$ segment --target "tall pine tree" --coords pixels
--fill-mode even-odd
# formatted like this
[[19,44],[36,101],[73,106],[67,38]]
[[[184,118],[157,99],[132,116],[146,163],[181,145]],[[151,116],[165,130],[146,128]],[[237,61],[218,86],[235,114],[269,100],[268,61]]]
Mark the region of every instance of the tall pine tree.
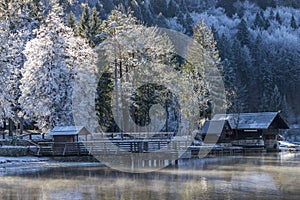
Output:
[[80,21],[77,28],[76,35],[86,39],[90,38],[89,37],[89,15],[90,15],[89,11],[89,7],[86,3],[83,8],[83,9]]
[[88,36],[89,43],[91,47],[94,47],[100,43],[100,37],[99,35],[101,31],[100,28],[101,24],[99,15],[97,10],[95,6],[92,11],[92,13],[89,19],[89,28],[88,32],[89,38]]
[[249,39],[249,33],[248,26],[244,18],[242,18],[241,21],[238,26],[237,38],[240,42],[242,46],[244,45],[248,45],[250,44]]

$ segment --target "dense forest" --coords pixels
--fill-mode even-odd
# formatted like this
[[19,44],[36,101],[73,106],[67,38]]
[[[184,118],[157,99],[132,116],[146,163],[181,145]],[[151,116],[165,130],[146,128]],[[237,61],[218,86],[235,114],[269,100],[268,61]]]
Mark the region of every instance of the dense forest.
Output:
[[[191,36],[193,35],[193,27],[203,19],[206,25],[212,28],[217,45],[223,68],[224,78],[228,91],[234,91],[235,95],[229,94],[228,99],[233,103],[228,112],[247,112],[270,111],[277,111],[281,110],[290,123],[297,123],[297,117],[300,112],[298,104],[300,96],[296,91],[300,84],[299,67],[300,52],[299,39],[300,32],[299,25],[300,14],[299,9],[300,5],[299,1],[295,0],[286,1],[282,0],[270,0],[266,1],[250,0],[251,1],[230,0],[196,1],[170,0],[163,1],[159,0],[139,1],[111,1],[97,0],[88,2],[91,7],[95,6],[98,10],[102,19],[107,18],[111,9],[115,6],[121,3],[127,8],[131,8],[134,12],[134,16],[148,26],[156,25],[160,27],[164,27],[179,31]],[[81,17],[74,1],[72,4],[65,7],[77,14],[77,18]]]
[[[1,86],[0,115],[2,120],[19,121],[24,117],[36,122],[39,128],[46,128],[72,121],[70,112],[72,101],[71,97],[72,89],[76,75],[76,70],[85,71],[96,63],[95,48],[101,44],[110,37],[117,37],[121,40],[121,36],[112,32],[110,25],[114,22],[118,22],[117,26],[124,27],[123,31],[127,31],[134,26],[137,31],[142,27],[151,27],[155,26],[172,29],[185,34],[201,44],[201,34],[208,38],[220,60],[214,63],[219,69],[224,79],[228,104],[227,112],[240,112],[281,111],[290,124],[298,124],[300,113],[299,101],[300,95],[296,90],[300,85],[300,20],[300,2],[296,0],[247,0],[124,0],[47,0],[39,1],[35,0],[17,1],[6,0],[0,3],[1,21],[1,39],[0,82]],[[98,84],[96,104],[100,123],[111,130],[116,131],[116,125],[111,123],[112,117],[110,105],[113,80],[113,69],[106,68]],[[155,94],[150,92],[155,88],[159,91],[160,99],[148,103],[152,105],[160,101],[166,108],[170,125],[173,129],[179,125],[175,123],[179,117],[178,111],[174,108],[178,103],[174,96],[163,97],[168,91],[155,85],[147,88],[140,88],[139,93],[147,93],[149,98]],[[148,109],[149,105],[138,112],[136,107],[131,107],[131,112],[135,113],[133,117],[135,121],[142,125],[147,125],[149,118],[139,116]],[[157,52],[154,45],[148,56],[161,55],[165,60],[151,60],[158,63],[166,62],[166,52]],[[152,30],[149,34],[157,44],[166,49],[159,41],[158,33]],[[128,56],[126,62],[122,56],[119,68],[127,63],[137,62],[135,58]],[[209,105],[205,105],[199,112],[207,112]],[[139,106],[138,94],[132,97]],[[181,62],[179,70],[188,69]],[[137,33],[125,32],[135,38]],[[164,131],[169,130],[169,126],[165,124]],[[173,76],[165,74],[165,79]],[[119,78],[123,75],[120,71]]]

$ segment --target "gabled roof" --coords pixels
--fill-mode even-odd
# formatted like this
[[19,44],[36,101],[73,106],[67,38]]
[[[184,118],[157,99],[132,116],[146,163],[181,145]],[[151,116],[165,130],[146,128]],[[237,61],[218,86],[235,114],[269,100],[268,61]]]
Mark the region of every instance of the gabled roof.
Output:
[[209,121],[205,121],[205,122],[202,128],[200,133],[203,134],[212,134],[221,135],[222,132],[224,127],[227,122],[226,120],[211,120]]
[[57,126],[52,129],[52,130],[49,134],[50,136],[65,135],[86,135],[91,133],[84,127],[82,126]]
[[267,129],[271,128],[278,129],[288,129],[289,127],[287,123],[283,120],[279,114],[279,112],[261,112],[257,113],[247,113],[227,114],[218,114],[213,117],[213,120],[228,120],[229,123],[232,129]]

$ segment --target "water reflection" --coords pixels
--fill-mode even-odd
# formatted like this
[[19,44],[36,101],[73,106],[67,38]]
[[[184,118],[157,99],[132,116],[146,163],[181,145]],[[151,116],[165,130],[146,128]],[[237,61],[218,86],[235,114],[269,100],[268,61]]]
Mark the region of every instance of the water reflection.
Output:
[[6,176],[0,178],[0,199],[103,199],[148,199],[228,199],[297,199],[300,195],[299,187],[300,183],[300,154],[294,154],[284,153],[282,154],[268,154],[267,156],[229,157],[201,159],[185,160],[180,161],[178,167],[172,166],[157,172],[153,172],[144,174],[133,174],[115,171],[103,166],[93,167],[55,167],[46,171]]

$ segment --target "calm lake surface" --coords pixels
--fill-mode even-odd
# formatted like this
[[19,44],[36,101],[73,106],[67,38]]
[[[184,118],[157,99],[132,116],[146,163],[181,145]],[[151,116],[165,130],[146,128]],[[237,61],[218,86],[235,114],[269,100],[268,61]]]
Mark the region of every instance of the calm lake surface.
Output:
[[79,199],[136,199],[140,200],[157,199],[161,200],[168,199],[187,199],[185,200],[197,199],[300,199],[300,153],[280,153],[278,154],[268,154],[264,156],[241,156],[197,159],[181,160],[177,167],[173,166],[154,172],[148,173],[134,174],[116,171],[104,166],[91,166],[83,164],[69,163],[64,167],[59,164],[55,166],[49,167],[44,170],[37,170],[33,167],[25,172],[21,172],[3,175],[0,178],[0,199],[70,199],[74,200]]

